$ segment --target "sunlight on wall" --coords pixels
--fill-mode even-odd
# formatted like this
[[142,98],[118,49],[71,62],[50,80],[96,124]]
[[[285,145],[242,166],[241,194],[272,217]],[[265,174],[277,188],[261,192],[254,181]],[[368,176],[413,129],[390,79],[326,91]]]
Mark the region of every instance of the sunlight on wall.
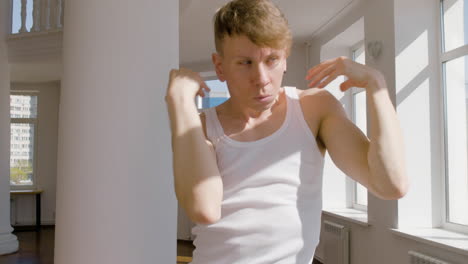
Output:
[[[396,57],[396,66],[398,70],[396,72],[396,89],[397,93],[398,93],[405,88],[422,72],[428,67],[429,63],[428,38],[428,33],[426,29],[425,31],[418,36],[415,40]],[[401,103],[400,101],[397,101],[397,105]],[[403,97],[398,99],[403,100]]]
[[[396,56],[395,63],[397,112],[402,127],[405,144],[405,154],[407,158],[407,173],[410,178],[410,187],[417,183],[417,188],[411,187],[409,192],[399,203],[399,227],[418,226],[432,227],[432,212],[433,210],[431,200],[433,189],[431,181],[432,169],[428,162],[432,159],[431,152],[430,86],[429,63],[429,47],[428,30],[415,27],[407,30],[413,30],[414,38],[409,35],[405,37],[402,36],[399,41],[403,43],[409,43]],[[425,217],[414,217],[415,214]]]
[[444,32],[445,50],[448,51],[459,47],[466,44],[465,38],[466,38],[465,34],[466,20],[464,24],[460,22],[465,20],[464,16],[465,8],[465,1],[459,0],[444,0]]

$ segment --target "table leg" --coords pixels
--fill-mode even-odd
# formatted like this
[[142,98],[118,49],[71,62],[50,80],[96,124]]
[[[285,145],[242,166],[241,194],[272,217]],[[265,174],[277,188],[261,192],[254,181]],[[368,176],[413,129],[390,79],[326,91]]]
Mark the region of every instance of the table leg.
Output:
[[38,192],[36,195],[36,231],[38,231],[40,230],[41,222],[41,196]]

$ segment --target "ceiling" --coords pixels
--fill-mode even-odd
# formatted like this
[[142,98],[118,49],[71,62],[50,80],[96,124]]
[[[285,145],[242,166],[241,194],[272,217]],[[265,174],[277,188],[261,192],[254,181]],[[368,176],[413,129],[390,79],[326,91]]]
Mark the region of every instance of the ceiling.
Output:
[[[217,9],[229,1],[227,0],[179,0],[179,9],[180,15],[179,19],[180,25],[179,35],[180,39],[180,64],[186,64],[209,61],[214,50],[214,41],[212,25],[212,18]],[[303,40],[311,37],[312,35],[352,2],[354,0],[271,0],[278,5],[285,15],[290,25],[295,41]]]

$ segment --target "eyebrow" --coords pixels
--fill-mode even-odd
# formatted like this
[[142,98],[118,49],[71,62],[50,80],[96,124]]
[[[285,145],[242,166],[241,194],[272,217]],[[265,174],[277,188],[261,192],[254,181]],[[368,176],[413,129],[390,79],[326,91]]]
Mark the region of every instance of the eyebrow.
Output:
[[[265,57],[267,58],[276,57],[280,57],[280,54],[277,52],[274,52],[270,53],[270,54]],[[242,55],[237,55],[239,56],[234,56],[235,59],[251,59],[253,58],[248,56]]]

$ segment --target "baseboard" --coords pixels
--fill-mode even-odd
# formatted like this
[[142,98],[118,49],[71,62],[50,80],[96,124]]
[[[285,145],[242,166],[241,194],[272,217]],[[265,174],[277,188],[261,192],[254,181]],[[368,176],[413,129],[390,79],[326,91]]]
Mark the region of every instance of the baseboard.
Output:
[[[23,222],[18,222],[14,224],[11,224],[12,227],[31,226],[35,226],[36,224],[36,222],[34,221],[21,221]],[[41,226],[46,226],[55,225],[55,221],[53,220],[44,220],[42,221],[41,222]]]

